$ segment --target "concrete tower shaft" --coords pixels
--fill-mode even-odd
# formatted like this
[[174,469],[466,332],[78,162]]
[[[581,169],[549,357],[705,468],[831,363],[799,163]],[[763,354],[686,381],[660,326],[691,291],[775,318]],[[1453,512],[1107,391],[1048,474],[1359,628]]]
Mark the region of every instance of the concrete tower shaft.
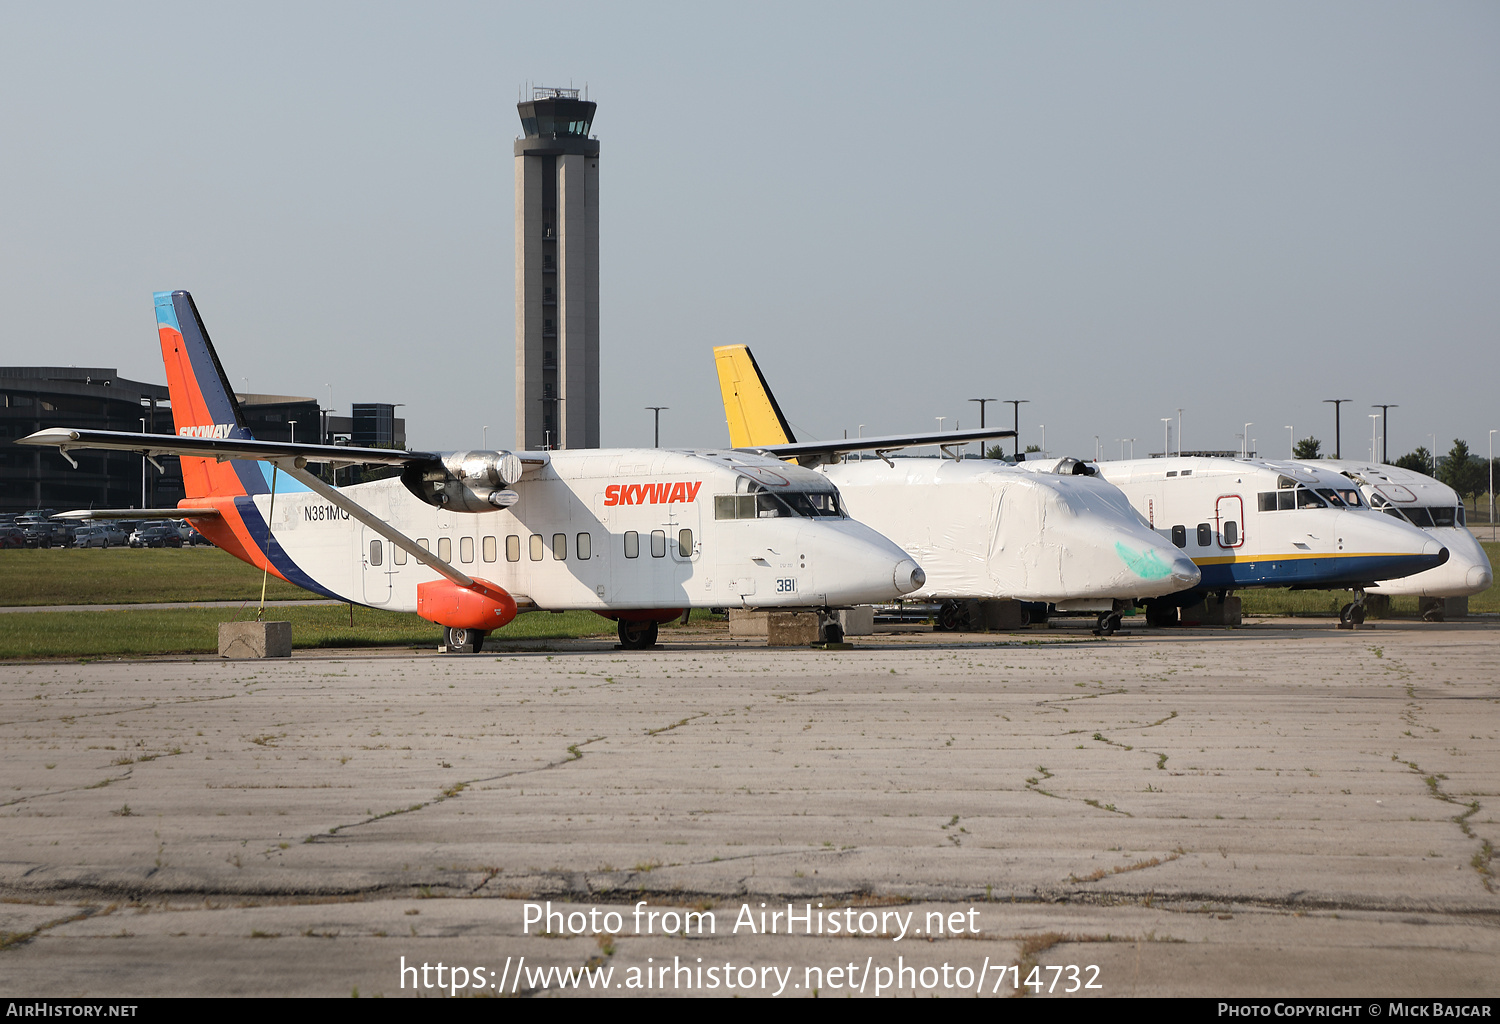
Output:
[[597,104],[579,98],[577,89],[537,88],[530,100],[517,104],[525,135],[515,141],[516,309],[516,445],[522,448],[594,448],[600,446],[598,176],[599,141],[588,137]]

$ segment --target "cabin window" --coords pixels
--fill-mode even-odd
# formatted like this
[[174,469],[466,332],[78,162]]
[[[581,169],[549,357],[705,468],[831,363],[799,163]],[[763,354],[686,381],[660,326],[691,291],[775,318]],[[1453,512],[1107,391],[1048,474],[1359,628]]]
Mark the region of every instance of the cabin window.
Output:
[[518,562],[520,559],[520,539],[518,535],[508,535],[506,538],[506,560],[509,562]]
[[1278,507],[1277,498],[1277,492],[1273,491],[1258,492],[1258,507],[1260,512],[1276,511]]
[[429,541],[427,538],[417,538],[416,543],[425,551],[430,551],[431,549]]
[[472,537],[465,536],[460,539],[460,560],[464,563],[472,563],[474,559],[474,541]]
[[1184,525],[1176,525],[1171,528],[1171,540],[1174,545],[1180,548],[1185,548],[1186,544],[1186,530]]
[[624,554],[626,558],[631,559],[637,558],[639,554],[639,539],[637,531],[627,531],[623,536]]
[[543,559],[545,546],[544,539],[541,535],[530,535],[529,547],[530,560],[535,561],[540,561]]
[[1182,470],[1180,475],[1183,477],[1187,477],[1192,475],[1193,471],[1192,469]]
[[380,540],[371,540],[369,547],[369,564],[372,566],[380,566],[382,563],[382,544]]
[[576,540],[576,550],[577,558],[581,560],[586,560],[591,558],[591,535],[588,533],[578,533]]
[[689,558],[692,556],[694,547],[692,530],[684,528],[679,531],[678,538],[678,546],[679,556],[683,558]]
[[656,530],[651,532],[650,538],[651,546],[651,556],[655,558],[660,558],[665,557],[666,551],[666,545],[665,532],[661,530]]
[[497,559],[497,542],[495,536],[487,536],[483,538],[482,547],[482,557],[485,562],[495,562]]
[[1325,502],[1312,491],[1306,488],[1298,487],[1295,492],[1298,509],[1326,508]]
[[551,546],[553,559],[560,561],[566,560],[567,556],[567,538],[565,533],[557,533],[552,536],[552,542]]
[[452,553],[451,552],[451,539],[447,537],[438,538],[437,549],[438,557],[446,562],[451,562]]
[[1178,475],[1176,471],[1167,471],[1165,475],[1168,478],[1174,478]]
[[1223,523],[1223,544],[1227,547],[1232,547],[1237,546],[1239,542],[1237,521],[1229,520]]
[[393,545],[393,560],[395,565],[400,566],[406,565],[408,560],[408,552],[403,548]]
[[1199,523],[1196,529],[1196,537],[1197,545],[1201,547],[1206,547],[1211,546],[1213,537],[1213,530],[1209,523]]

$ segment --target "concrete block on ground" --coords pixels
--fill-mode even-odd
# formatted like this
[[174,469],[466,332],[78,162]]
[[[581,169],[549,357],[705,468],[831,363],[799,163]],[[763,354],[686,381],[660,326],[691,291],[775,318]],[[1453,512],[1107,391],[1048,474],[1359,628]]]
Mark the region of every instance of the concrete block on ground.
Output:
[[1389,618],[1391,609],[1391,599],[1388,595],[1378,594],[1370,594],[1366,596],[1365,607],[1367,618],[1378,619]]
[[220,623],[218,650],[221,658],[233,659],[290,658],[292,649],[292,630],[290,621],[257,622],[247,621]]
[[728,614],[731,639],[762,639],[767,636],[769,612],[740,609],[729,609]]
[[1022,603],[1014,600],[986,600],[978,602],[979,606],[979,626],[986,630],[1008,631],[1024,628],[1028,623],[1028,615]]
[[1242,622],[1242,600],[1235,596],[1226,597],[1222,602],[1211,596],[1204,601],[1181,610],[1181,621],[1183,626],[1239,626]]
[[845,636],[865,636],[874,634],[874,608],[870,606],[861,606],[855,608],[837,610],[837,620]]
[[808,611],[774,611],[768,613],[766,638],[768,646],[808,646],[820,642],[818,613]]

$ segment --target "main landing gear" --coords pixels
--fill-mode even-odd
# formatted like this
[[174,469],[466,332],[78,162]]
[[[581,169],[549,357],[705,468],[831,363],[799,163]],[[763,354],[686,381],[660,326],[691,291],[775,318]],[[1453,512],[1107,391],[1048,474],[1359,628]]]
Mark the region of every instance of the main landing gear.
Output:
[[1365,602],[1367,596],[1364,589],[1355,589],[1355,601],[1344,605],[1340,611],[1339,629],[1352,629],[1364,623],[1366,618]]
[[628,621],[620,619],[617,630],[621,647],[628,650],[644,650],[656,646],[658,637],[659,624],[655,622]]
[[445,652],[451,654],[480,653],[486,634],[481,630],[459,627],[444,627],[444,642]]

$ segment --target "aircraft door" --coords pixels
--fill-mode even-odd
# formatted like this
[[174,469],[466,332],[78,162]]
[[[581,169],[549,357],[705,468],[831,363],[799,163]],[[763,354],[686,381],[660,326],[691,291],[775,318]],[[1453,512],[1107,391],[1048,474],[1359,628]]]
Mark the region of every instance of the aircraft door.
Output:
[[389,603],[393,590],[392,575],[396,570],[393,555],[393,546],[385,539],[367,528],[362,528],[359,535],[361,539],[361,558],[364,600],[366,604],[377,606]]
[[1222,495],[1217,499],[1215,512],[1217,541],[1220,548],[1238,548],[1244,544],[1244,524],[1243,501],[1240,495]]

